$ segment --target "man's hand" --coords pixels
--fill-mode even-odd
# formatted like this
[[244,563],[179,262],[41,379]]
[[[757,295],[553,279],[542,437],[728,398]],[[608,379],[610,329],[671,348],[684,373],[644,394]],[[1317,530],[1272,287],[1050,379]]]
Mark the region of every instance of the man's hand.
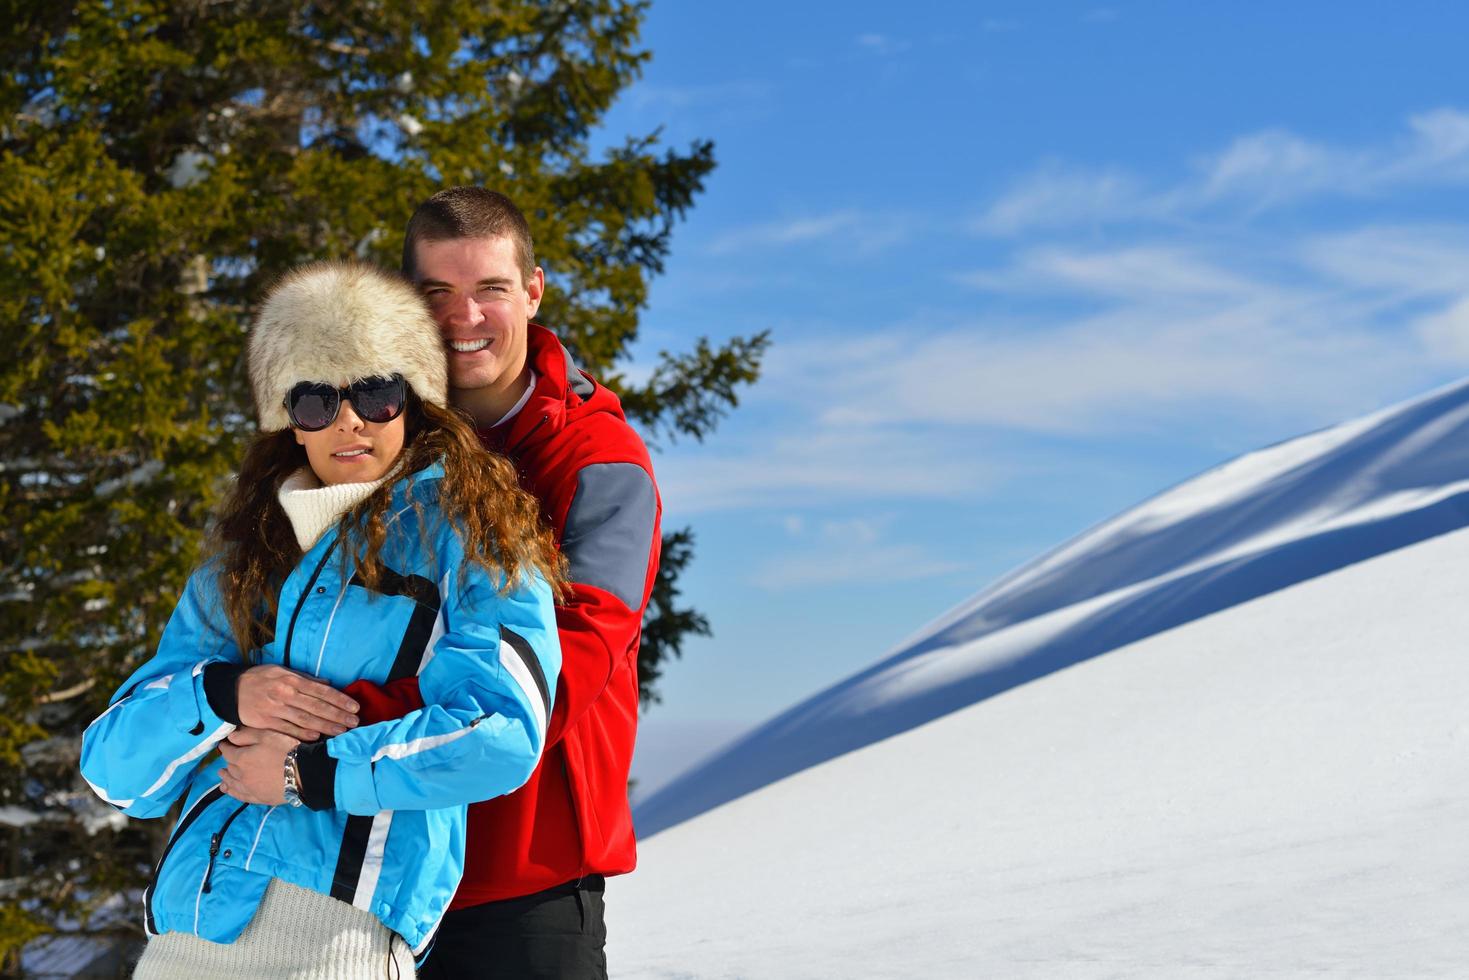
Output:
[[229,766],[220,772],[221,787],[226,794],[242,802],[275,805],[284,804],[284,761],[286,754],[299,744],[298,740],[278,732],[251,728],[237,728],[219,748]]
[[240,721],[244,727],[276,731],[300,741],[313,741],[320,737],[340,734],[357,725],[358,702],[322,682],[281,666],[272,664],[252,667],[240,675],[237,684],[237,708]]

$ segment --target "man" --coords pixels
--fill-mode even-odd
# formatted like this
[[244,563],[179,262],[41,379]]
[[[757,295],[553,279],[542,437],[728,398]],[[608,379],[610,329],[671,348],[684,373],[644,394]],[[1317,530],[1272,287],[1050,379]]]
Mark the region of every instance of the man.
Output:
[[523,789],[470,807],[466,872],[422,977],[606,977],[603,878],[634,869],[635,844],[626,790],[638,709],[637,655],[643,614],[651,592],[659,556],[661,507],[646,446],[626,422],[616,396],[578,370],[554,334],[532,321],[546,288],[524,216],[505,195],[475,187],[454,187],[436,194],[414,211],[404,236],[403,271],[425,296],[444,339],[450,363],[450,402],[473,417],[484,444],[510,457],[537,498],[569,563],[573,586],[557,614],[564,660],[541,763]]

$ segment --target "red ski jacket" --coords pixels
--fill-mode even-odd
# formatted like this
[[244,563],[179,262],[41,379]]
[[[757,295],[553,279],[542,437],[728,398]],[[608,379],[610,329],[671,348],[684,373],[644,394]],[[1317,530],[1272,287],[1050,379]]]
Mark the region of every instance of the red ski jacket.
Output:
[[[570,594],[556,610],[563,660],[541,762],[526,784],[514,793],[469,806],[466,870],[451,909],[527,895],[592,874],[615,875],[633,870],[637,859],[627,788],[638,714],[637,658],[643,614],[651,593],[659,559],[661,507],[646,446],[625,420],[618,398],[578,370],[552,332],[536,324],[529,325],[528,356],[537,379],[528,402],[509,423],[479,433],[486,446],[509,457],[517,466],[523,486],[537,497],[570,566]],[[355,690],[366,712],[392,717],[420,704],[411,681],[394,691]]]

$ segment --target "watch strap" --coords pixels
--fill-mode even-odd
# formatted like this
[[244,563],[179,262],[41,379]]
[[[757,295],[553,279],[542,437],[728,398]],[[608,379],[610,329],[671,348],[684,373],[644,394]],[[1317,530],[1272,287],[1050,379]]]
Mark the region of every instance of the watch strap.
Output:
[[297,749],[293,748],[284,756],[284,803],[294,807],[301,807],[303,802],[300,793],[300,776],[297,758]]

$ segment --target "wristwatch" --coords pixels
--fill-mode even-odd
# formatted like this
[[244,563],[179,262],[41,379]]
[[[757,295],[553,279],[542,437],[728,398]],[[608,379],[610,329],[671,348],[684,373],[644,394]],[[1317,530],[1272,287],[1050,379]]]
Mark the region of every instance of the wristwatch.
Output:
[[299,807],[303,805],[300,793],[300,776],[297,758],[297,749],[293,748],[284,756],[284,803],[294,807]]

